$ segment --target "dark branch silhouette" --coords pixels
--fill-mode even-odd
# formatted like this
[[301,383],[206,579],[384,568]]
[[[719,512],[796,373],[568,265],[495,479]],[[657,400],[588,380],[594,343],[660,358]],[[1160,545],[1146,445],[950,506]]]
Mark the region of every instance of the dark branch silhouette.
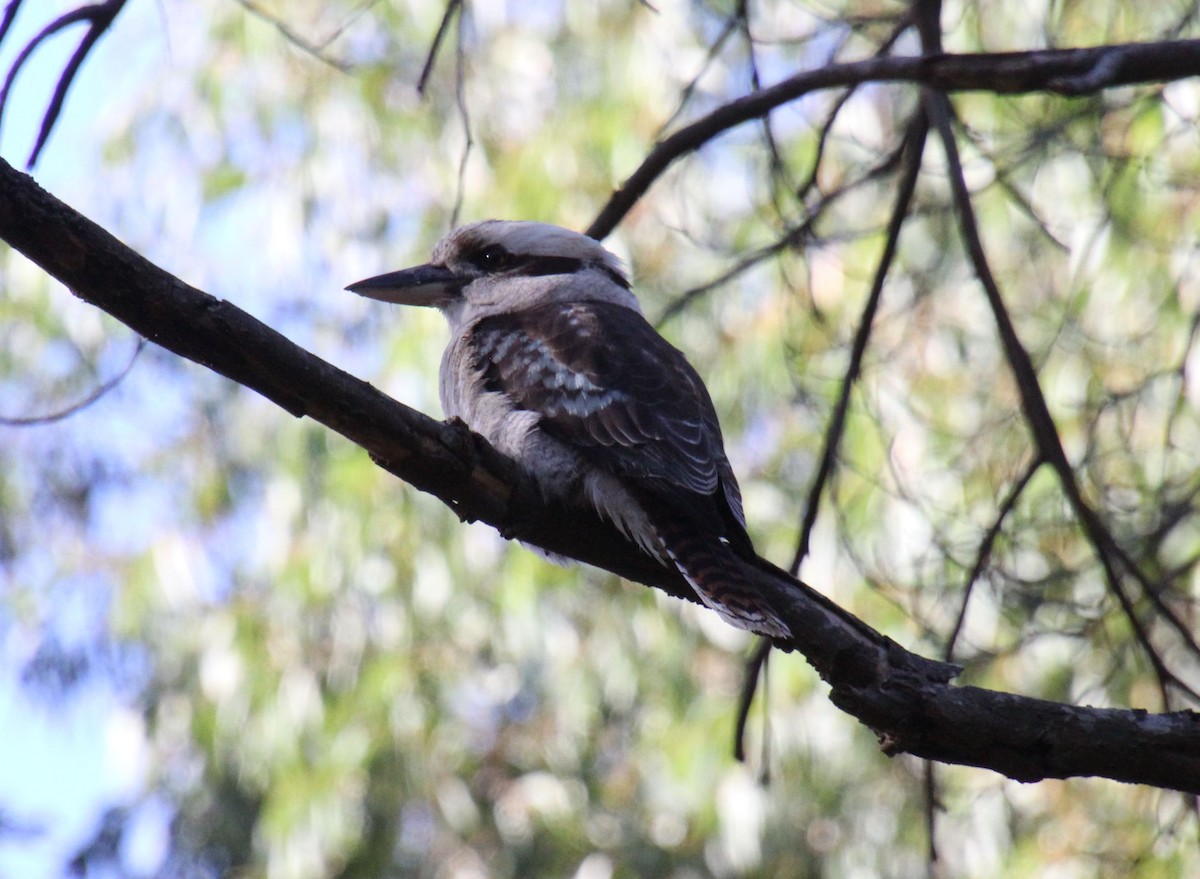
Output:
[[[64,68],[46,110],[37,139],[27,162],[27,167],[32,168],[36,163],[62,110],[67,94],[83,62],[126,4],[126,0],[104,0],[94,4],[80,7],[62,15],[42,29],[22,50],[14,61],[0,90],[0,121],[2,121],[11,87],[24,64],[43,43],[58,32],[74,24],[85,22],[89,24],[86,33]],[[4,39],[24,0],[11,0],[0,26],[0,43]]]
[[696,150],[729,129],[762,116],[809,93],[824,89],[853,86],[867,81],[920,84],[942,92],[981,90],[1001,94],[1048,92],[1076,96],[1119,85],[1169,81],[1200,74],[1200,40],[1183,40],[1174,42],[1123,44],[1094,48],[982,54],[943,54],[926,57],[890,57],[828,66],[795,74],[775,85],[733,100],[660,141],[596,217],[586,233],[600,240],[607,236],[674,161]]
[[449,24],[462,5],[462,0],[448,0],[447,4],[418,79],[416,87],[418,93],[424,96],[428,82],[441,47],[448,32]]
[[821,497],[832,471],[843,436],[850,403],[850,396],[861,369],[888,273],[897,252],[900,233],[909,210],[919,174],[928,126],[924,114],[919,113],[911,120],[903,149],[905,167],[888,227],[884,247],[874,274],[871,287],[858,322],[851,349],[850,358],[833,411],[823,439],[821,457],[806,500],[796,550],[789,570],[797,575],[802,561],[807,555]]
[[[309,353],[229,303],[192,288],[121,244],[112,236],[39,188],[29,177],[0,162],[0,237],[70,288],[77,296],[109,313],[155,343],[253,389],[294,416],[314,418],[364,448],[383,468],[447,503],[463,520],[485,520],[504,534],[596,565],[678,596],[687,594],[677,575],[629,545],[616,530],[584,510],[547,507],[515,466],[462,426],[438,422],[394,400]],[[887,639],[877,643],[842,622],[819,603],[809,603],[784,590],[770,599],[786,622],[804,635],[794,644],[829,682],[831,701],[875,730],[887,754],[908,753],[938,761],[985,767],[1022,781],[1091,775],[1200,794],[1200,717],[1190,712],[1152,714],[1142,711],[1078,707],[947,683],[944,665],[915,656]]]

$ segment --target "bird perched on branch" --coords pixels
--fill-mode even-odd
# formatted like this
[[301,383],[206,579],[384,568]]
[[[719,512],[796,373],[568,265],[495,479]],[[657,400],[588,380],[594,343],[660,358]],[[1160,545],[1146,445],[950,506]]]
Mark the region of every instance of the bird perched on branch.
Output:
[[776,577],[801,585],[759,559],[746,530],[739,487],[725,453],[719,423],[708,391],[689,362],[646,321],[619,260],[593,239],[559,227],[533,222],[487,220],[458,228],[436,245],[429,263],[353,283],[348,290],[384,302],[437,307],[449,321],[451,336],[440,366],[440,397],[447,417],[456,417],[524,467],[546,497],[591,506],[661,563],[675,566],[702,602],[735,626],[778,639],[791,639],[791,632],[763,596],[763,578]]

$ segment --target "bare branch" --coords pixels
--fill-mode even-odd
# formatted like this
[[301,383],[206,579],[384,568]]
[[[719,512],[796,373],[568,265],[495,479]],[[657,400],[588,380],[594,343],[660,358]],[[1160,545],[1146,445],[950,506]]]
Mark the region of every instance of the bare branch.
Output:
[[417,82],[416,88],[419,95],[424,96],[427,85],[439,52],[449,28],[449,24],[456,12],[460,10],[463,0],[448,0],[447,5],[437,31],[431,45]]
[[[381,466],[413,485],[442,499],[464,520],[485,520],[501,532],[683,597],[688,592],[678,575],[637,550],[610,525],[586,510],[545,505],[515,465],[460,425],[437,422],[401,404],[298,347],[231,304],[196,290],[154,265],[39,188],[30,178],[0,161],[0,236],[84,299],[116,317],[152,341],[255,390],[294,415],[314,418],[366,449]],[[1200,794],[1200,716],[1187,712],[1154,715],[1141,711],[1076,707],[970,687],[954,688],[945,680],[944,665],[912,655],[885,638],[876,643],[840,617],[830,613],[828,600],[816,601],[781,584],[778,594],[767,596],[792,629],[804,633],[796,645],[829,680],[833,702],[877,731],[887,754],[910,753],[924,758],[988,768],[1020,780],[1096,775]]]
[[662,134],[673,125],[676,120],[682,116],[701,80],[716,61],[729,37],[736,32],[742,12],[740,7],[727,17],[720,32],[710,41],[703,61],[688,83],[680,91],[679,98],[674,109],[663,124],[658,134]]
[[610,199],[586,232],[597,240],[605,238],[672,163],[730,129],[817,90],[853,86],[869,81],[919,84],[941,91],[987,91],[1000,94],[1051,92],[1076,96],[1084,84],[1092,91],[1124,85],[1175,80],[1200,74],[1200,39],[1152,43],[1122,44],[1094,48],[987,54],[944,54],[926,57],[899,57],[877,58],[801,72],[773,86],[733,100],[662,140]]
[[740,692],[734,732],[734,758],[740,762],[745,762],[746,757],[745,744],[746,728],[750,712],[760,679],[765,677],[772,645],[768,639],[760,639],[744,666],[742,686]]
[[945,644],[943,655],[946,661],[951,661],[956,644],[965,622],[967,611],[974,589],[989,561],[996,541],[999,537],[1005,521],[1031,480],[1044,461],[1039,457],[1029,464],[1022,475],[1012,487],[1001,503],[994,520],[984,536],[976,553],[976,557],[965,583],[958,615]]
[[[456,191],[449,224],[452,228],[458,225],[460,215],[466,192],[466,176],[468,163],[474,146],[469,108],[466,93],[466,64],[464,30],[466,26],[464,16],[460,13],[459,18],[455,62],[455,101],[463,131],[464,141],[458,167]],[[448,8],[446,22],[451,12]],[[452,0],[452,6],[459,0]]]
[[[1054,470],[1066,496],[1098,555],[1109,586],[1159,679],[1164,701],[1169,707],[1170,701],[1167,685],[1172,685],[1196,698],[1200,696],[1168,668],[1151,641],[1148,631],[1123,583],[1119,567],[1131,572],[1136,567],[1119,546],[1100,517],[1084,498],[1062,444],[1059,433],[1042,392],[1032,360],[1018,337],[987,259],[974,215],[953,132],[948,97],[942,93],[926,90],[923,103],[945,149],[951,187],[966,250],[996,322],[1002,348],[1017,385],[1023,411],[1039,453]],[[1200,648],[1187,628],[1155,591],[1145,590],[1156,609],[1174,628],[1187,648],[1195,655],[1200,655]]]
[[919,174],[928,128],[925,114],[919,110],[910,123],[902,153],[905,157],[906,165],[890,220],[884,246],[862,314],[859,319],[845,376],[823,441],[821,458],[806,501],[796,550],[789,571],[798,575],[800,566],[808,551],[811,533],[815,525],[821,497],[842,440],[852,390],[859,374],[886,279],[897,250],[900,232],[906,218]]
[[350,65],[325,54],[325,49],[345,31],[346,24],[336,28],[322,40],[314,42],[301,35],[280,17],[264,9],[252,0],[234,0],[250,14],[271,25],[289,43],[319,61],[343,73],[350,71]]
[[[0,120],[2,120],[9,92],[19,71],[40,45],[53,35],[73,24],[86,22],[90,24],[82,40],[64,68],[48,106],[34,147],[27,162],[27,168],[34,166],[62,109],[68,91],[85,58],[125,5],[126,0],[105,0],[72,10],[56,19],[40,31],[22,50],[12,64],[0,93]],[[0,24],[0,38],[5,35],[15,17],[19,4],[14,0],[6,11],[5,18]]]
[[655,324],[659,325],[679,314],[696,299],[728,283],[756,266],[786,250],[798,248],[809,241],[818,222],[838,201],[867,184],[893,173],[904,153],[906,143],[902,143],[897,148],[859,176],[825,195],[809,209],[804,220],[771,243],[757,249],[742,257],[732,266],[713,278],[675,296],[662,312]]
[[103,382],[80,400],[63,408],[47,414],[34,416],[0,417],[0,425],[12,427],[21,427],[38,426],[56,422],[67,418],[85,409],[119,386],[132,370],[146,343],[145,338],[138,338],[128,362],[115,376]]

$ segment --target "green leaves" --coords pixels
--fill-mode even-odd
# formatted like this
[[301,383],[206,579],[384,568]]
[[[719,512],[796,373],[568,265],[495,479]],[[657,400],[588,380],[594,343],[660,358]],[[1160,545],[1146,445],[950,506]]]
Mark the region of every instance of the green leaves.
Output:
[[[22,644],[114,645],[136,664],[146,766],[143,791],[113,814],[169,813],[164,875],[198,870],[280,876],[926,875],[930,812],[942,869],[958,875],[1042,875],[1046,869],[1148,876],[1195,873],[1194,823],[1174,797],[1084,781],[1016,787],[981,771],[938,768],[932,810],[920,764],[882,757],[873,735],[829,704],[823,685],[794,655],[772,658],[765,705],[752,709],[749,768],[730,759],[746,639],[703,611],[593,570],[557,568],[389,477],[359,449],[197,369],[148,352],[108,400],[54,426],[0,429],[0,579],[7,637]],[[1057,700],[1155,709],[1186,704],[1197,661],[1187,643],[1198,548],[1194,242],[1197,219],[1194,88],[1184,81],[1087,97],[954,95],[959,146],[987,257],[1086,500],[1127,559],[1114,579],[1060,479],[1042,466],[990,311],[960,244],[941,150],[928,148],[855,383],[803,572],[808,580],[895,638],[939,653],[951,639],[971,683]],[[423,99],[414,90],[444,7],[431,4],[287,4],[289,34],[242,4],[170,11],[171,54],[159,37],[125,45],[161,59],[134,105],[96,109],[121,122],[103,142],[52,146],[104,184],[60,195],[99,198],[112,231],[186,279],[241,305],[328,359],[431,414],[445,329],[436,315],[400,313],[340,292],[348,280],[420,260],[453,216],[535,218],[582,228],[664,134],[792,72],[875,53],[896,25],[897,8],[639,4],[470,4],[452,24]],[[846,95],[822,92],[724,134],[670,167],[608,241],[630,264],[646,310],[702,371],[721,414],[755,540],[774,562],[789,562],[883,245],[916,94],[912,86],[867,84]],[[126,339],[6,252],[0,306],[0,415],[26,415],[77,397],[122,366]],[[1182,33],[1154,3],[1110,13],[1076,2],[1033,14],[992,4],[945,21],[948,48],[995,49],[1153,39]]]

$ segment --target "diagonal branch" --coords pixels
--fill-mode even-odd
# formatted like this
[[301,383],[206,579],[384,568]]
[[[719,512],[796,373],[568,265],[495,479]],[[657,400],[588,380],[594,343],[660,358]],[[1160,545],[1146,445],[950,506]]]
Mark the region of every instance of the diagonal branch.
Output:
[[[850,87],[837,97],[827,112],[818,130],[818,134],[808,176],[796,191],[797,198],[803,202],[817,185],[822,163],[835,122],[850,99],[855,93],[855,87]],[[873,53],[873,57],[880,58],[889,54],[910,25],[909,16],[905,15],[893,27],[891,31]]]
[[[96,305],[159,345],[255,390],[294,416],[310,416],[366,449],[383,468],[447,503],[461,518],[487,521],[502,533],[587,562],[676,595],[687,594],[680,577],[631,546],[613,527],[586,510],[546,506],[516,466],[462,426],[434,421],[312,355],[234,306],[184,284],[39,188],[31,179],[0,160],[0,237],[69,287],[79,298]],[[1200,716],[1189,712],[1152,715],[1142,711],[1078,707],[969,687],[953,687],[946,681],[946,665],[912,655],[886,638],[877,641],[835,615],[824,605],[782,587],[768,597],[787,624],[803,634],[794,646],[819,667],[831,686],[831,701],[875,730],[887,754],[908,753],[929,759],[988,768],[1023,781],[1086,775],[1200,793]]]
[[812,531],[815,525],[822,495],[840,448],[848,413],[851,393],[859,375],[886,280],[897,250],[899,238],[917,183],[929,124],[924,113],[919,108],[910,123],[903,149],[905,166],[888,226],[885,242],[852,344],[850,359],[822,446],[821,458],[806,501],[796,550],[789,570],[796,575],[808,551]]
[[17,427],[28,427],[39,426],[60,421],[70,417],[87,408],[117,388],[131,372],[146,344],[145,338],[138,338],[124,367],[114,376],[105,380],[81,399],[66,406],[48,413],[29,416],[0,416],[0,426]]
[[273,27],[284,40],[315,59],[341,73],[346,73],[351,69],[349,64],[326,54],[326,48],[345,31],[353,17],[347,20],[318,41],[314,41],[304,36],[290,25],[280,16],[262,7],[254,0],[234,0],[237,4],[243,7],[248,13]]
[[944,645],[944,658],[950,662],[959,638],[965,624],[968,608],[976,585],[980,580],[990,560],[995,545],[1001,534],[1006,520],[1043,462],[1043,458],[1037,457],[1026,466],[1022,474],[1014,484],[999,505],[994,519],[980,543],[973,564],[965,582],[958,614]]
[[433,70],[438,54],[448,32],[449,24],[462,5],[462,0],[449,0],[445,9],[437,31],[429,49],[421,71],[418,77],[416,88],[418,94],[424,97],[428,82]]
[[[6,107],[8,95],[17,75],[25,63],[42,43],[58,32],[76,23],[88,22],[89,26],[83,38],[61,73],[43,119],[35,145],[27,162],[27,167],[34,166],[62,109],[67,94],[81,65],[100,38],[109,28],[127,0],[103,0],[67,12],[42,29],[23,49],[14,61],[0,91],[0,119]],[[17,0],[12,1],[0,26],[0,39],[6,34],[20,4]]]
[[[947,160],[949,181],[966,250],[996,322],[1002,348],[1017,385],[1023,412],[1039,454],[1055,472],[1066,496],[1098,556],[1105,573],[1110,592],[1114,595],[1159,680],[1164,702],[1170,704],[1168,684],[1199,698],[1198,694],[1169,669],[1152,642],[1148,631],[1123,583],[1120,568],[1129,569],[1131,562],[1120,548],[1099,515],[1085,499],[1062,445],[1059,433],[1042,392],[1031,357],[1019,339],[988,261],[975,219],[953,132],[948,96],[928,89],[923,96],[923,105],[944,147]],[[1200,648],[1186,626],[1155,592],[1147,592],[1157,610],[1175,630],[1192,653],[1200,656]]]
[[817,224],[835,204],[868,184],[893,174],[903,158],[907,141],[902,141],[893,151],[887,154],[876,164],[857,177],[844,183],[815,202],[806,212],[805,218],[773,241],[739,258],[736,263],[716,276],[675,296],[656,320],[657,326],[681,313],[697,299],[727,284],[753,268],[789,249],[799,249],[812,239]]
[[596,217],[586,234],[598,239],[606,237],[673,162],[734,127],[767,114],[773,110],[817,90],[858,85],[867,81],[919,84],[944,92],[978,90],[1004,94],[1047,92],[1076,96],[1116,86],[1175,80],[1200,74],[1200,39],[1151,43],[1121,44],[1092,48],[985,54],[944,54],[925,57],[889,57],[832,65],[795,74],[777,84],[733,100],[660,141]]

